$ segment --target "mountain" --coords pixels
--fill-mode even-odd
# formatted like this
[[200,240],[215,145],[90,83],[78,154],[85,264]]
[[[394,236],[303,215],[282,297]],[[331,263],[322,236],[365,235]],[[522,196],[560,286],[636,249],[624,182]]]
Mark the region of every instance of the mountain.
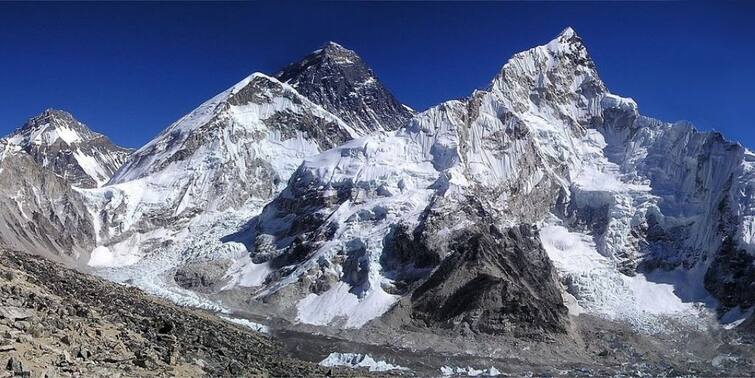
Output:
[[298,92],[337,116],[363,134],[380,130],[386,131],[395,130],[404,125],[414,113],[411,109],[399,102],[377,78],[373,72],[354,51],[347,49],[336,43],[330,42],[305,57],[301,61],[292,63],[275,75],[277,79],[294,87]]
[[69,113],[60,110],[48,109],[39,115],[32,118],[21,127],[5,138],[8,144],[19,147],[33,158],[35,162],[61,176],[75,186],[83,188],[91,188],[101,186],[109,180],[112,175],[125,161],[131,150],[114,145],[103,135],[92,131],[85,125],[77,120]]
[[75,263],[82,256],[88,256],[94,245],[93,221],[84,199],[76,188],[95,188],[108,181],[112,174],[128,156],[130,150],[113,145],[106,137],[93,131],[64,111],[49,109],[31,119],[7,137],[0,139],[0,209],[0,244],[13,248]]
[[[436,304],[453,298],[455,287],[476,280],[467,273],[439,273],[451,258],[468,265],[469,253],[492,253],[474,246],[459,246],[465,241],[479,243],[479,224],[493,224],[504,236],[524,224],[540,229],[530,237],[484,243],[525,243],[515,248],[530,250],[541,244],[558,272],[560,282],[539,279],[538,290],[521,291],[517,303],[529,305],[509,312],[510,290],[493,288],[468,307],[434,308],[433,319],[479,318],[481,309],[487,318],[502,319],[514,330],[563,330],[564,313],[554,312],[554,306],[569,305],[571,313],[587,312],[630,323],[641,329],[655,329],[663,319],[685,318],[696,312],[693,302],[719,302],[719,314],[752,306],[753,271],[740,265],[752,260],[752,154],[740,145],[725,140],[718,133],[702,133],[685,124],[668,124],[639,115],[635,101],[611,94],[599,77],[582,39],[569,28],[552,41],[513,56],[485,90],[476,91],[463,101],[450,101],[416,115],[405,128],[356,139],[304,161],[281,193],[261,212],[253,232],[252,261],[266,274],[257,296],[295,312],[297,321],[310,324],[359,327],[389,311],[409,311],[409,318],[427,318],[424,302]],[[535,269],[541,257],[522,255],[513,263],[478,273],[507,287],[517,285]],[[417,288],[441,280],[433,285],[446,294],[420,295]],[[534,324],[525,314],[553,314]],[[416,303],[411,306],[393,306],[408,295]],[[466,322],[455,321],[452,326],[461,329]],[[562,291],[562,300],[549,293]],[[529,299],[548,297],[550,302]]]
[[188,231],[191,221],[205,222],[215,213],[226,211],[253,212],[277,192],[304,158],[333,147],[359,135],[352,127],[298,93],[294,88],[264,74],[255,73],[214,97],[174,123],[151,141],[131,155],[106,186],[85,192],[97,221],[98,248],[90,261],[90,265],[122,265],[137,262],[151,247],[166,246],[166,241],[181,239],[177,234]]

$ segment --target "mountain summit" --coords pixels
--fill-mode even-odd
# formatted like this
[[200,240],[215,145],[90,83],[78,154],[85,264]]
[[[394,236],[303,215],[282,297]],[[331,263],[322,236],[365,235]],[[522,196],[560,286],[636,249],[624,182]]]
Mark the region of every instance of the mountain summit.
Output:
[[299,61],[291,64],[276,74],[277,79],[294,87],[298,92],[337,116],[362,133],[380,130],[388,131],[397,129],[406,123],[413,113],[409,108],[401,104],[385,87],[377,78],[374,73],[355,52],[333,42],[328,42],[321,48],[309,54]]
[[55,109],[48,109],[40,114],[28,120],[23,126],[12,133],[6,138],[7,142],[20,148],[30,155],[36,162],[68,180],[75,186],[85,188],[91,188],[100,186],[107,182],[115,171],[119,168],[131,151],[115,145],[104,135],[94,132],[67,112]]

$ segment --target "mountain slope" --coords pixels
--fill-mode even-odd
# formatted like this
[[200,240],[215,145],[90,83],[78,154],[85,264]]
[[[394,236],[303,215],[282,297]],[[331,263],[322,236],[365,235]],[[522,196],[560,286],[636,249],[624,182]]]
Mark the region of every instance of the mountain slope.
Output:
[[88,199],[97,225],[98,246],[90,265],[127,265],[137,261],[150,249],[169,245],[164,242],[186,238],[178,234],[189,232],[191,221],[204,222],[225,211],[253,213],[282,187],[303,159],[357,136],[357,132],[338,118],[299,94],[291,87],[263,74],[255,73],[209,100],[176,122],[132,155],[105,187],[83,191]]
[[300,61],[291,64],[275,75],[277,79],[292,86],[303,95],[339,117],[362,134],[380,130],[386,131],[395,130],[404,125],[412,115],[412,111],[398,101],[376,77],[373,72],[354,51],[349,50],[334,42],[329,42],[319,49],[306,56]]

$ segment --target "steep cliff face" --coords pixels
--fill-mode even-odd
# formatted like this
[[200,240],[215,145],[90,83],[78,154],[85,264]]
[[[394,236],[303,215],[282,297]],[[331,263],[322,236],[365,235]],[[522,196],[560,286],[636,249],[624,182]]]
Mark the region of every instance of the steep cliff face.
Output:
[[355,52],[333,42],[329,42],[319,49],[306,56],[300,61],[291,64],[275,75],[277,79],[294,87],[298,92],[337,116],[363,134],[381,130],[386,131],[395,130],[404,125],[413,114],[412,110],[400,103],[377,78],[374,73]]

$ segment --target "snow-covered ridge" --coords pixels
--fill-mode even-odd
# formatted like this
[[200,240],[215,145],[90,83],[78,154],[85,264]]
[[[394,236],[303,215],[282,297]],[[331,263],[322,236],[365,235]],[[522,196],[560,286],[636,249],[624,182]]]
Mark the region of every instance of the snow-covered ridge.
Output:
[[142,258],[148,246],[160,245],[166,240],[172,240],[194,224],[201,223],[212,213],[231,211],[252,212],[281,189],[302,160],[359,135],[352,127],[300,94],[292,87],[264,74],[256,72],[204,103],[169,127],[156,138],[134,153],[106,186],[84,192],[96,223],[97,244],[91,265],[130,265]]

